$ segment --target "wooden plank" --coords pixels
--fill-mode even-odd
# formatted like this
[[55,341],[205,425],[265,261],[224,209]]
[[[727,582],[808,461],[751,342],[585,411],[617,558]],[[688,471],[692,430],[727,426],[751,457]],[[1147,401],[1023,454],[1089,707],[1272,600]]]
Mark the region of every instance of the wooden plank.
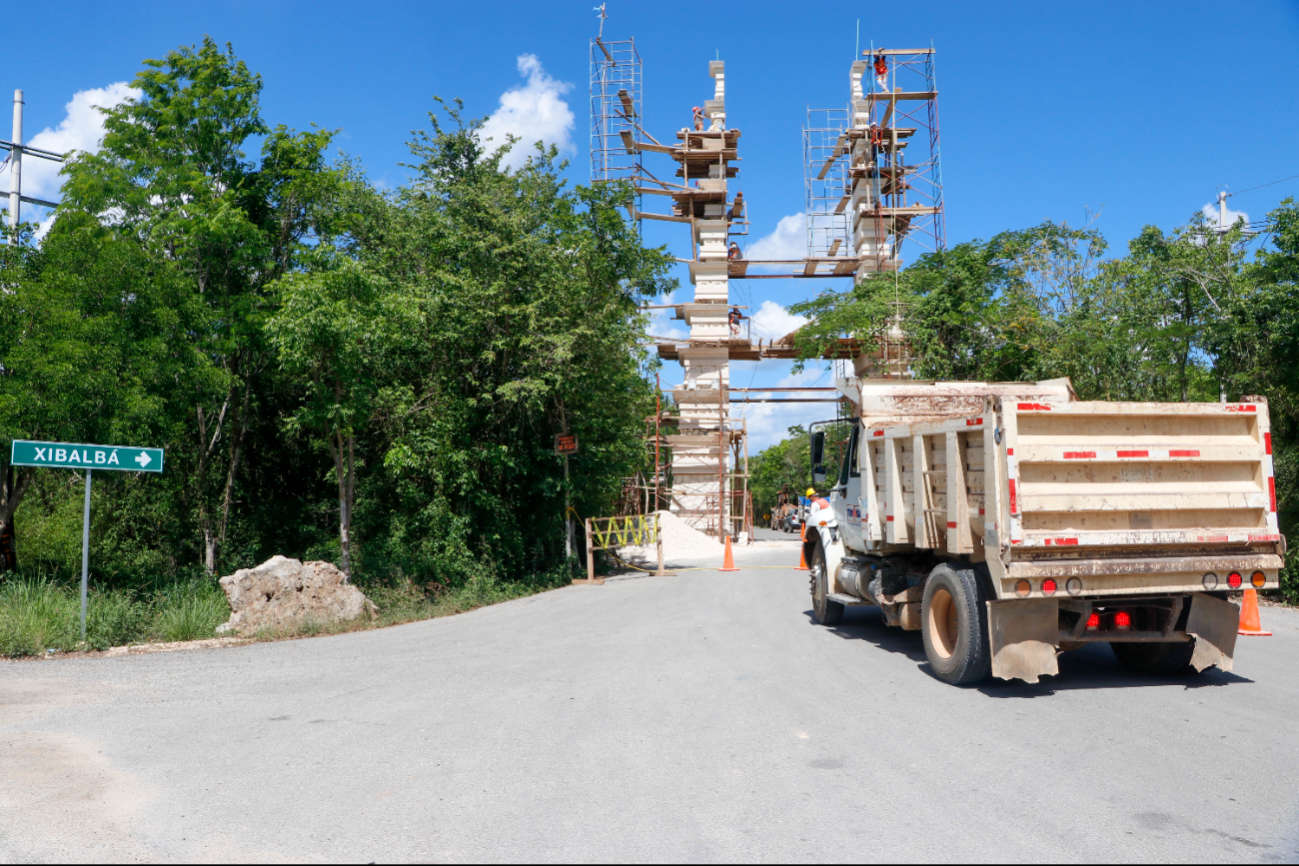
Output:
[[636,153],[636,143],[630,131],[628,130],[621,130],[620,135],[627,153],[632,154]]
[[885,518],[888,542],[896,544],[910,544],[911,536],[907,522],[907,498],[904,486],[904,478],[906,471],[904,464],[904,439],[892,439],[887,442],[887,490],[885,506]]
[[1189,493],[1150,493],[1126,492],[1081,494],[1077,493],[1033,493],[1030,486],[1028,490],[1021,488],[1018,492],[1020,508],[1027,513],[1046,512],[1091,512],[1132,511],[1141,512],[1195,509],[1208,510],[1268,509],[1270,502],[1269,495],[1261,491],[1250,493],[1217,493],[1211,492]]
[[945,433],[946,454],[947,520],[947,548],[950,553],[957,554],[973,553],[974,548],[969,517],[969,501],[966,480],[968,450],[965,446],[963,435],[954,431]]
[[863,496],[866,513],[862,525],[863,539],[868,550],[875,549],[883,539],[879,489],[881,469],[881,456],[880,449],[863,436],[860,440],[859,459]]
[[627,90],[620,89],[617,94],[625,110],[626,114],[629,118],[635,116],[635,111],[633,103]]
[[689,223],[693,221],[687,217],[680,217],[637,211],[635,217],[638,219],[646,219],[671,222],[684,223]]
[[811,276],[815,275],[818,264],[818,261],[810,259],[805,262],[803,273],[804,276]]
[[937,542],[933,528],[933,519],[930,514],[930,509],[935,507],[929,496],[926,481],[926,473],[930,467],[927,437],[919,435],[912,438],[913,457],[912,478],[912,514],[914,518],[914,542],[917,547],[930,548],[936,547]]
[[841,199],[836,206],[834,213],[838,214],[842,214],[847,207],[851,200],[851,195],[847,194]]
[[829,249],[828,254],[830,256],[835,256],[842,242],[842,238],[836,238],[832,243]]
[[[1262,447],[1252,441],[1238,445],[1205,444],[1193,437],[1159,437],[1155,442],[1147,441],[1155,437],[1141,437],[1142,441],[1133,441],[1125,436],[1122,442],[1097,441],[1095,437],[1088,437],[1079,444],[1036,444],[1041,440],[1037,437],[1022,436],[1020,442],[1032,438],[1035,444],[1021,444],[1019,454],[1021,462],[1074,464],[1170,462],[1178,463],[1259,462],[1264,455]],[[1192,441],[1177,441],[1185,438]]]

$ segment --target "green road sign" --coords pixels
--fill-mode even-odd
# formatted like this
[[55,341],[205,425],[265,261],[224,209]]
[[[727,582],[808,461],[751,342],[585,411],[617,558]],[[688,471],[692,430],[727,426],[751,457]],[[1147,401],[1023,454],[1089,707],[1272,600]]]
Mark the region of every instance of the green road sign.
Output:
[[10,464],[21,466],[162,473],[164,461],[163,449],[13,440]]

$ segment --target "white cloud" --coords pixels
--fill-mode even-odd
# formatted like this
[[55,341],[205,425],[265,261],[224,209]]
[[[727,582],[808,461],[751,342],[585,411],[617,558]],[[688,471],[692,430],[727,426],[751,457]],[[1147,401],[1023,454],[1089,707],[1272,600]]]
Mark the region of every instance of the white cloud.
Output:
[[[665,338],[671,340],[686,340],[689,336],[689,332],[684,326],[682,321],[674,318],[674,309],[659,309],[651,311],[650,321],[647,328],[647,333],[653,338]],[[655,302],[655,305],[669,305],[678,303],[675,299],[677,292],[672,292]]]
[[[744,251],[745,258],[752,260],[800,260],[807,256],[807,239],[806,218],[803,213],[782,217],[774,231],[751,244]],[[786,266],[775,270],[788,270]]]
[[485,122],[481,131],[482,139],[499,146],[505,143],[508,134],[520,138],[503,160],[506,168],[517,169],[535,152],[534,146],[537,141],[556,146],[563,156],[577,153],[571,135],[574,124],[574,113],[560,96],[572,89],[572,84],[556,80],[546,73],[536,55],[524,54],[517,58],[518,72],[527,79],[526,84],[512,88],[500,96],[500,106]]
[[[1217,203],[1211,203],[1203,206],[1202,211],[1211,226],[1217,226],[1219,223],[1219,209]],[[1249,222],[1249,217],[1247,213],[1243,211],[1236,211],[1228,207],[1225,212],[1226,214],[1226,227],[1230,228],[1239,219],[1244,219],[1247,225]]]
[[[30,146],[57,153],[66,153],[73,150],[93,152],[99,149],[104,133],[104,117],[96,108],[115,106],[129,99],[138,99],[142,93],[123,82],[116,82],[105,87],[78,91],[65,106],[66,115],[56,128],[47,128],[26,140]],[[28,155],[23,161],[22,182],[24,194],[39,198],[50,199],[57,196],[62,185],[59,175],[61,164]]]
[[786,336],[800,328],[809,321],[806,317],[790,313],[786,308],[771,300],[764,300],[757,312],[752,314],[750,333],[753,338],[774,339]]

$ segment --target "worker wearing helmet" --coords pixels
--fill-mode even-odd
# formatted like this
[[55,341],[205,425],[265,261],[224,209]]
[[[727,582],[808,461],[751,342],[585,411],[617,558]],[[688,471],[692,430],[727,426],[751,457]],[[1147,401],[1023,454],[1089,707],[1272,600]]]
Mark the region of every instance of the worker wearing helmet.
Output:
[[693,118],[693,127],[695,131],[702,131],[704,126],[704,115],[701,107],[697,106],[692,108]]

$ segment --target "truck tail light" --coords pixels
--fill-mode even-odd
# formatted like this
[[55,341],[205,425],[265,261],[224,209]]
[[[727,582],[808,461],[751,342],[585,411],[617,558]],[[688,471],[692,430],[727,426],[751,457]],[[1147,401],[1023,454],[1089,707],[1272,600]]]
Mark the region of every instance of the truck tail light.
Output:
[[1206,591],[1213,591],[1218,586],[1218,577],[1216,573],[1210,571],[1205,573],[1202,579],[1202,585]]
[[1236,572],[1232,572],[1228,575],[1227,582],[1229,587],[1234,590],[1239,588],[1242,583],[1242,577],[1240,573]]
[[1082,591],[1083,585],[1081,579],[1076,577],[1072,577],[1067,580],[1066,585],[1066,591],[1071,595],[1078,596]]
[[1114,629],[1118,631],[1126,631],[1130,629],[1131,625],[1131,619],[1130,614],[1126,611],[1120,610],[1115,613],[1114,618]]
[[1099,629],[1100,621],[1099,613],[1092,612],[1087,619],[1085,628],[1089,631],[1095,631]]
[[1031,592],[1031,583],[1026,579],[1021,579],[1016,582],[1015,589],[1016,594],[1020,597],[1027,597]]
[[1251,583],[1256,589],[1260,589],[1266,584],[1266,575],[1260,571],[1255,571],[1251,576]]
[[1050,596],[1055,594],[1058,588],[1056,581],[1050,578],[1042,580],[1041,590],[1044,595]]

